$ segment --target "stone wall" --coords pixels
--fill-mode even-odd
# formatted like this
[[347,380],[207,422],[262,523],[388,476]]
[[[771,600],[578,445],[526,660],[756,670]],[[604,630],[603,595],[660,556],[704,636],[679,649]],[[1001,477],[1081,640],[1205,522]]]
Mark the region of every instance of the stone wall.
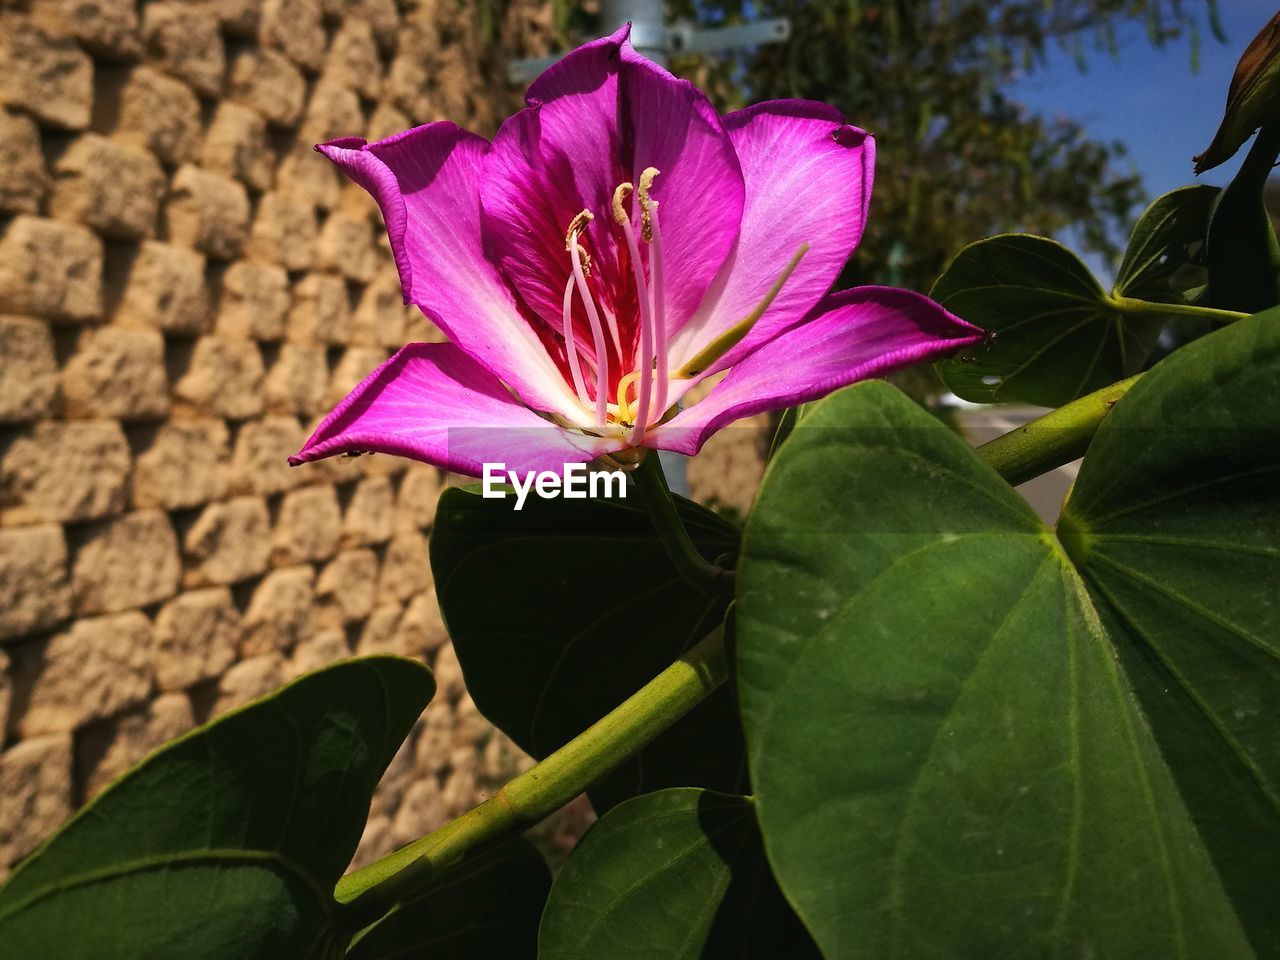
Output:
[[[310,149],[316,141],[354,133],[376,138],[427,120],[448,118],[488,133],[519,99],[500,76],[502,57],[544,52],[552,46],[549,5],[516,0],[500,22],[483,26],[478,4],[457,0],[0,0],[0,732],[0,875],[78,807],[150,748],[309,669],[353,653],[392,651],[424,659],[435,668],[440,691],[380,789],[359,860],[382,854],[460,812],[527,762],[483,721],[467,697],[433,597],[426,540],[444,477],[432,468],[374,455],[289,469],[284,461],[329,407],[402,342],[439,337],[419,313],[406,307],[374,204]],[[744,509],[759,471],[759,435],[729,431],[726,462],[694,470],[695,490]]]
[[403,308],[396,274],[373,204],[310,147],[339,134],[381,135],[444,116],[488,132],[518,98],[500,79],[498,49],[516,55],[549,49],[549,11],[520,2],[484,37],[475,4],[453,0],[0,0],[0,590],[0,872],[26,854],[75,808],[153,746],[306,670],[354,652],[394,651],[428,660],[442,691],[383,785],[362,856],[380,853],[460,811],[520,760],[480,719],[466,697],[432,594],[426,540],[443,477],[432,469],[381,456],[290,468],[284,462],[329,406],[401,343],[437,336],[417,311]]

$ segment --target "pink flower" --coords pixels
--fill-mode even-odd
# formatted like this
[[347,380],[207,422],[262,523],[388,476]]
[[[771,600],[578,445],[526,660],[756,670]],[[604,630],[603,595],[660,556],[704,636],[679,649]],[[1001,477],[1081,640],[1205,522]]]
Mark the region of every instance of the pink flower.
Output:
[[[807,101],[771,101],[720,117],[700,91],[636,54],[625,27],[612,36],[586,44],[546,71],[528,90],[527,107],[507,120],[491,143],[448,122],[431,123],[372,144],[353,137],[317,147],[375,197],[384,217],[406,297],[440,327],[450,344],[409,344],[376,370],[333,410],[291,462],[295,464],[346,452],[379,451],[408,457],[477,476],[485,462],[505,462],[512,470],[547,470],[642,446],[694,454],[714,431],[738,418],[815,399],[842,386],[944,354],[979,340],[982,333],[917,293],[878,286],[828,293],[864,229],[873,175],[875,140],[827,106]],[[680,401],[701,379],[727,369],[729,373],[698,403],[681,408]]]

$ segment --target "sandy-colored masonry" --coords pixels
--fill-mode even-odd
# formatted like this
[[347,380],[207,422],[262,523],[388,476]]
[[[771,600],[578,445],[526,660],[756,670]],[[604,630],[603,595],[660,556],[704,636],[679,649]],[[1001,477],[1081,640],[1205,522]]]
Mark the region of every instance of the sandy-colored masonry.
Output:
[[[501,79],[501,57],[544,52],[551,43],[546,5],[518,0],[484,35],[477,4],[445,0],[0,0],[0,733],[0,876],[121,770],[159,743],[324,662],[356,652],[393,651],[425,659],[435,669],[441,692],[394,763],[375,801],[360,859],[380,854],[466,808],[526,761],[474,711],[438,615],[426,555],[435,502],[444,478],[434,469],[384,457],[346,458],[291,470],[283,462],[327,408],[401,343],[439,336],[416,311],[402,306],[398,280],[373,204],[309,148],[318,140],[358,133],[372,138],[445,117],[488,133],[519,98]],[[745,507],[759,469],[759,431],[731,431],[690,471],[695,492]]]

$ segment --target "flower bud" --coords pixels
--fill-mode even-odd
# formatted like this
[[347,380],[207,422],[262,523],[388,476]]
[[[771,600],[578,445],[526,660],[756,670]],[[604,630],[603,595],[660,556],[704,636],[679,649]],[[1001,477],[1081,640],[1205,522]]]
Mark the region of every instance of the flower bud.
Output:
[[1280,120],[1280,12],[1262,30],[1247,47],[1239,62],[1230,86],[1225,114],[1213,141],[1205,152],[1194,158],[1196,174],[1200,174],[1227,161],[1254,132],[1265,123]]

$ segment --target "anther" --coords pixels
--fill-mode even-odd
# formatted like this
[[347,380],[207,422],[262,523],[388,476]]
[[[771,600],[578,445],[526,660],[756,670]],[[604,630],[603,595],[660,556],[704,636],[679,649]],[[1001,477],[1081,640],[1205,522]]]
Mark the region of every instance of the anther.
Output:
[[634,189],[633,184],[629,182],[622,182],[616,188],[613,195],[612,205],[613,217],[620,226],[629,222],[630,218],[624,209],[624,204]]
[[585,209],[574,216],[569,225],[566,234],[565,247],[566,251],[572,252],[576,237],[585,228],[586,224],[594,219],[594,215],[589,210]]
[[652,228],[652,213],[658,203],[650,197],[650,193],[654,179],[659,175],[660,171],[650,165],[642,171],[637,192],[642,211],[642,237],[647,242],[652,242],[653,235]]

